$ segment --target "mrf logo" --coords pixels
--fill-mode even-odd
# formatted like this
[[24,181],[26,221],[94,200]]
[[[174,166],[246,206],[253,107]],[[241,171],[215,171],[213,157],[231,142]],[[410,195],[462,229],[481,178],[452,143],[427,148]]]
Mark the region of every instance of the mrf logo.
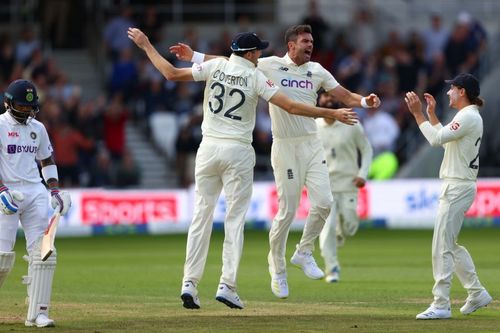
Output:
[[19,137],[19,133],[17,132],[8,132],[8,137],[12,137],[17,138]]

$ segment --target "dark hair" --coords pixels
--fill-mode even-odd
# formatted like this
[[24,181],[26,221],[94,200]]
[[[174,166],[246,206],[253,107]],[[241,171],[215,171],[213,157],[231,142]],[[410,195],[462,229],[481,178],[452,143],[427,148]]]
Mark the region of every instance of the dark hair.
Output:
[[[483,99],[482,98],[478,96],[479,97],[472,98],[472,99],[467,96],[472,104],[474,104],[478,106],[478,107],[482,107],[484,104],[485,103]],[[467,90],[466,93],[467,95]]]
[[312,33],[312,29],[310,25],[297,25],[290,27],[285,33],[285,44],[288,44],[289,41],[296,41],[298,37],[299,34],[306,33]]

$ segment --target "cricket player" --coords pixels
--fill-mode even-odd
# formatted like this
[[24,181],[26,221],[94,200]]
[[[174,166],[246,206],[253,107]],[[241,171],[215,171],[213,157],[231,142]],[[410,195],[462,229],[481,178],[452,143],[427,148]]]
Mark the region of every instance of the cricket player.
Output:
[[449,100],[449,106],[458,111],[451,122],[445,126],[441,124],[435,113],[436,101],[432,95],[425,93],[424,97],[427,103],[426,112],[429,120],[427,121],[422,112],[422,104],[418,96],[413,92],[408,92],[405,98],[406,104],[423,134],[432,146],[444,146],[444,155],[440,170],[439,176],[443,181],[439,202],[438,214],[435,224],[432,245],[432,257],[433,275],[435,282],[433,289],[434,300],[428,309],[417,315],[415,319],[445,319],[451,317],[450,300],[450,292],[453,273],[455,273],[468,294],[465,304],[460,308],[460,312],[465,315],[487,306],[493,299],[479,281],[472,258],[466,248],[457,244],[458,237],[466,212],[472,204],[476,193],[476,182],[479,165],[479,150],[483,132],[483,123],[478,107],[482,106],[484,102],[480,97],[480,88],[478,80],[472,74],[459,74],[454,79],[445,81],[451,85],[447,93]]
[[232,54],[229,59],[218,58],[199,64],[194,64],[192,68],[176,68],[160,55],[141,31],[131,27],[128,31],[129,37],[143,50],[158,70],[169,80],[187,80],[206,81],[203,106],[202,141],[197,153],[195,165],[195,206],[193,219],[188,232],[187,249],[181,297],[184,308],[195,309],[200,308],[197,286],[202,277],[209,247],[213,215],[217,200],[223,188],[226,195],[227,205],[226,217],[224,225],[225,235],[222,258],[223,262],[222,273],[215,299],[232,308],[242,309],[244,305],[237,293],[237,273],[242,252],[245,217],[251,199],[255,158],[255,153],[251,144],[256,115],[258,96],[277,105],[287,112],[309,117],[316,117],[322,115],[335,118],[350,124],[356,123],[357,115],[349,109],[332,110],[296,102],[287,97],[256,67],[258,59],[269,43],[261,40],[256,34],[247,32],[236,35],[231,44]]
[[[359,189],[365,186],[366,181],[373,155],[373,150],[368,139],[365,134],[363,128],[359,123],[352,126],[345,125],[332,119],[320,118],[316,120],[319,138],[324,147],[334,201],[331,211],[319,236],[319,243],[322,256],[325,262],[326,282],[338,282],[340,278],[340,265],[337,254],[337,248],[343,245],[347,237],[352,237],[357,232],[359,225],[359,220],[357,212],[358,193]],[[331,95],[323,93],[319,99],[319,105],[325,107],[333,106]],[[358,150],[360,155],[360,162],[358,165]]]
[[26,240],[28,275],[23,277],[23,281],[27,286],[28,299],[27,297],[28,311],[25,325],[40,327],[54,326],[54,321],[49,318],[50,301],[57,254],[55,250],[46,261],[41,261],[41,241],[48,224],[48,199],[47,190],[42,182],[36,160],[40,161],[42,175],[51,194],[51,204],[54,209],[60,209],[61,215],[65,215],[72,204],[69,193],[59,190],[57,169],[52,156],[52,147],[45,126],[34,118],[39,111],[38,98],[35,86],[28,80],[16,80],[10,84],[4,94],[4,104],[6,112],[0,115],[0,213],[0,273],[0,288],[7,277],[15,262],[15,252],[13,252],[19,221],[23,227]]
[[[270,103],[273,141],[271,155],[271,160],[278,193],[279,209],[273,221],[269,236],[270,250],[268,257],[269,269],[271,276],[271,290],[278,298],[287,298],[289,294],[285,256],[288,233],[297,211],[303,187],[306,186],[311,206],[301,239],[291,259],[292,264],[300,267],[309,278],[320,279],[324,277],[323,271],[318,267],[312,254],[315,241],[318,237],[329,214],[333,200],[329,182],[329,177],[322,145],[317,136],[317,127],[314,119],[287,112],[280,105]],[[297,25],[288,29],[285,34],[288,51],[284,57],[271,56],[259,59],[257,67],[291,99],[310,105],[316,105],[318,92],[322,88],[336,100],[349,107],[362,107],[366,108],[379,107],[380,101],[375,93],[365,97],[349,91],[340,85],[330,73],[318,63],[310,61],[313,49],[313,39],[310,25]],[[169,49],[181,60],[203,61],[217,56],[193,52],[188,45],[180,43]]]

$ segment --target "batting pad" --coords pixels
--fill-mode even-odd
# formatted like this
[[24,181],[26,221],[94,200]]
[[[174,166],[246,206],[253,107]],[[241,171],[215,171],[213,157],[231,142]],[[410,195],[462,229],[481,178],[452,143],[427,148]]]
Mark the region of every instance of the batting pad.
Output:
[[4,252],[0,251],[0,287],[1,287],[9,274],[14,264],[15,260],[15,252]]
[[34,321],[38,315],[42,313],[48,316],[52,289],[52,285],[56,264],[56,259],[57,255],[55,250],[52,254],[44,263],[41,259],[40,247],[41,245],[41,239],[40,239],[30,255],[24,257],[28,262],[28,275],[23,277],[23,283],[27,285],[27,291],[28,295],[27,300],[28,308],[27,321]]

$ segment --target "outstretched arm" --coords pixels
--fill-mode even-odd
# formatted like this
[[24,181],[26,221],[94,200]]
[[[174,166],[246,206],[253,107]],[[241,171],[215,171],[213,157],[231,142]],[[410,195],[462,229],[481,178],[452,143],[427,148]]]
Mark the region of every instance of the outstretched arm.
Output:
[[136,28],[129,28],[127,33],[129,38],[140,48],[145,51],[146,54],[152,63],[162,74],[167,80],[176,81],[194,81],[192,74],[191,68],[178,68],[174,66],[158,53],[158,52],[150,42],[147,36],[140,30]]
[[278,92],[273,95],[269,102],[279,107],[292,114],[316,118],[319,117],[332,118],[349,125],[352,125],[356,123],[358,118],[356,113],[350,108],[333,109],[317,107],[294,101],[286,96],[283,92]]
[[193,51],[189,45],[180,42],[175,45],[169,47],[171,53],[176,55],[179,60],[184,61],[196,63],[201,63],[218,57],[222,57],[227,59],[227,57],[214,55],[209,55],[198,52]]
[[328,91],[329,94],[337,101],[341,102],[347,106],[351,107],[375,108],[380,106],[381,102],[379,98],[376,94],[371,94],[365,97],[362,96],[356,93],[353,93],[340,85],[335,88]]

